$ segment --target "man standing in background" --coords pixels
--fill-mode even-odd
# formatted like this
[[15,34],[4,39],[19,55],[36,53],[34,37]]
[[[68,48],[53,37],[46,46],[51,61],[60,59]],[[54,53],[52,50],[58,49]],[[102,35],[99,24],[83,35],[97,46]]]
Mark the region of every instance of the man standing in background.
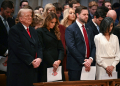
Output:
[[[7,62],[8,50],[8,36],[10,28],[10,26],[13,26],[9,24],[11,23],[8,23],[11,22],[11,21],[8,22],[7,19],[11,14],[12,12],[13,4],[11,2],[7,1],[3,1],[1,5],[1,9],[0,20],[0,56],[5,57],[6,57],[6,61],[4,62],[4,66],[7,66]],[[4,73],[6,72],[0,71],[0,73]]]

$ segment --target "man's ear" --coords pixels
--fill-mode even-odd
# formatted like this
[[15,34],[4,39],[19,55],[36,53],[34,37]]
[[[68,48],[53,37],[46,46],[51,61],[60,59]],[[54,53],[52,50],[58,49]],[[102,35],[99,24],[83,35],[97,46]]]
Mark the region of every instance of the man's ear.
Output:
[[79,14],[77,12],[76,15],[77,19],[79,16]]
[[90,10],[89,6],[88,9]]
[[0,7],[1,11],[5,10],[1,7],[1,9]]
[[93,17],[96,18],[96,16]]
[[22,21],[22,17],[19,17],[19,21],[21,22]]

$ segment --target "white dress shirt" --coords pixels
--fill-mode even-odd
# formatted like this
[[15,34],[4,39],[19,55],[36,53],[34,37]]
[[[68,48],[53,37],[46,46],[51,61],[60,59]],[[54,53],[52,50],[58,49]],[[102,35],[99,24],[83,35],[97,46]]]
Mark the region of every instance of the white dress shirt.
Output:
[[99,27],[95,22],[94,23],[92,19],[93,24],[96,26],[96,27],[98,31],[99,32],[100,32]]
[[[81,23],[79,23],[76,19],[76,22],[79,27],[81,32],[82,32],[83,38],[84,38],[83,28]],[[87,57],[87,46],[86,49],[86,53],[85,57]],[[93,58],[92,57],[88,57],[91,58],[93,61]],[[86,25],[84,24],[83,24],[84,26]],[[86,29],[86,28],[85,27],[85,29]],[[85,42],[85,39],[84,40]],[[86,43],[85,44],[86,46]]]
[[22,24],[26,31],[27,31],[27,28],[29,29],[29,27],[27,27],[26,26]]

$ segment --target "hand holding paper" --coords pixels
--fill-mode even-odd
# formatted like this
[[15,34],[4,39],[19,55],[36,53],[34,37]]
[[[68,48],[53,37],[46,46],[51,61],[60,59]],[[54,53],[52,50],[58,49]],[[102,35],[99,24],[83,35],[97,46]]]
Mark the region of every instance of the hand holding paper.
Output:
[[85,67],[82,68],[80,80],[95,80],[96,68],[96,66],[91,66],[91,68],[89,72],[85,71]]
[[61,61],[59,60],[58,60],[54,62],[53,65],[54,68],[58,68],[59,64],[60,66]]
[[47,68],[47,82],[55,81],[60,80],[62,80],[62,66],[59,66],[56,71],[57,72],[53,72],[54,67],[53,69],[53,67],[49,68]]

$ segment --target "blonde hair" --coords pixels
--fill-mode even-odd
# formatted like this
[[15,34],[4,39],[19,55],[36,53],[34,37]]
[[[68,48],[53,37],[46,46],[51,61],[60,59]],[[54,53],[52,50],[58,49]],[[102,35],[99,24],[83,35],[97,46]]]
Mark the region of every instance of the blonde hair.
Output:
[[[66,27],[68,27],[67,22],[68,22],[69,10],[73,8],[68,8],[67,10],[66,8],[63,14],[63,19],[61,20],[61,24]],[[73,23],[75,21],[74,19]]]
[[[42,22],[43,25],[43,19],[41,15],[37,13],[35,14],[34,15],[32,25],[33,27],[37,26],[35,25],[38,24]],[[38,27],[39,29],[42,25]]]
[[56,9],[54,5],[50,3],[46,4],[44,9],[43,16],[44,18],[49,14],[47,13],[50,8],[54,7],[55,11],[56,14]]
[[93,1],[91,1],[91,3],[90,1],[88,5],[90,9],[92,7],[94,6],[97,6],[98,8],[98,6],[97,2]]

